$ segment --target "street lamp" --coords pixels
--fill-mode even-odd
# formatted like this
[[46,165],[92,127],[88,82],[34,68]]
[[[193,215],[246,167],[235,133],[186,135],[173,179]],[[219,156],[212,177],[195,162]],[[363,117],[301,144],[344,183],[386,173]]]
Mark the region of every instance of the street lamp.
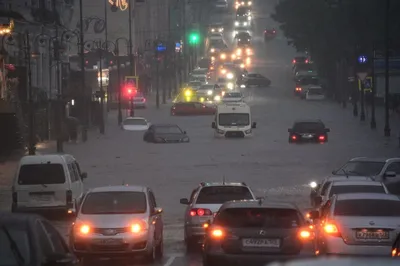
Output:
[[389,50],[390,52],[389,45],[389,31],[390,23],[389,25],[390,4],[390,0],[386,0],[385,3],[385,31],[384,29],[385,35],[385,118],[384,135],[387,137],[391,136],[390,119],[389,108],[390,110],[389,101],[389,84],[390,80],[389,71]]
[[121,40],[125,41],[127,47],[129,47],[129,40],[123,37],[119,37],[121,38],[117,38],[115,42],[115,54],[117,58],[117,74],[118,84],[117,82],[118,88],[118,125],[121,125],[122,121],[122,108],[121,104],[122,98],[122,94],[120,70],[119,49],[119,43]]

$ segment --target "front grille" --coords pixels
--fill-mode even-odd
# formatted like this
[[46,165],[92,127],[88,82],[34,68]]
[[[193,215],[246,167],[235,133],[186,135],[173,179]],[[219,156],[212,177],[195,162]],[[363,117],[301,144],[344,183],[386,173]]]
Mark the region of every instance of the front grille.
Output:
[[178,143],[181,141],[179,140],[165,140],[165,142],[170,143]]
[[243,138],[245,136],[243,132],[241,131],[228,131],[227,133],[226,131],[225,137],[230,138]]
[[141,241],[143,242],[139,242],[133,245],[132,250],[140,250],[145,249],[147,245],[147,241]]
[[125,251],[128,247],[129,246],[128,244],[114,245],[96,245],[94,244],[90,246],[93,251],[103,251],[107,252],[112,251]]
[[93,233],[105,235],[106,236],[115,235],[127,232],[129,231],[129,228],[94,228],[93,231]]

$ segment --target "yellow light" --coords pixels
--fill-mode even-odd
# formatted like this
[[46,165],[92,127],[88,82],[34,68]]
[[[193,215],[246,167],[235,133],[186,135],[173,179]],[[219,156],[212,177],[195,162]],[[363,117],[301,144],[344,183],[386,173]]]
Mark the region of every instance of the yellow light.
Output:
[[234,54],[232,54],[231,57],[232,59],[236,59],[236,55]]
[[192,96],[192,92],[190,90],[186,90],[185,93],[186,98],[187,97],[191,97]]
[[238,56],[240,56],[242,54],[242,50],[241,49],[237,49],[236,54]]
[[200,99],[200,102],[204,102],[205,100],[202,96]]
[[227,70],[225,69],[221,69],[221,73],[224,74],[226,74]]
[[213,49],[212,47],[210,50],[211,53],[214,53],[215,51],[214,47]]
[[212,61],[215,61],[215,57],[213,55],[211,58]]
[[245,68],[245,66],[242,62],[242,64],[240,64],[240,68]]
[[142,229],[140,225],[141,224],[133,224],[131,227],[131,232],[136,233],[138,233],[142,231]]
[[218,230],[213,230],[212,232],[212,236],[218,238],[222,237],[223,235],[223,234],[222,230],[216,229]]
[[80,227],[80,232],[83,234],[88,234],[90,231],[90,227],[88,225],[84,225]]
[[226,54],[221,54],[220,58],[223,60],[227,59],[226,58]]

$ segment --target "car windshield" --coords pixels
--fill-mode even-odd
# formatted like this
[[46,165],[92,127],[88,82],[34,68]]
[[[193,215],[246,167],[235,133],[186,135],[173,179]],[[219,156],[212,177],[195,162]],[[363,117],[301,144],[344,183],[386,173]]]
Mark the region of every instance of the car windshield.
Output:
[[219,114],[219,120],[218,122],[220,126],[246,126],[250,125],[250,117],[248,113],[227,113],[225,114]]
[[342,175],[351,174],[349,175],[360,176],[374,176],[380,174],[380,173],[385,165],[385,162],[379,162],[359,161],[351,161],[347,163],[341,168],[341,169],[337,171],[337,174]]
[[154,128],[156,134],[181,134],[183,133],[181,129],[177,126],[158,126]]
[[242,96],[242,94],[240,93],[226,93],[224,96],[224,98],[241,98]]
[[400,201],[389,200],[379,199],[352,199],[350,200],[340,200],[335,203],[334,215],[339,216],[351,216],[388,217],[400,217]]
[[248,10],[244,8],[239,8],[236,13],[238,17],[239,16],[243,16],[247,14]]
[[293,131],[300,133],[304,133],[315,132],[323,131],[325,128],[323,124],[318,122],[302,122],[300,123],[296,123],[293,128]]
[[[191,81],[190,83],[189,81],[189,86],[194,87],[200,87],[202,84],[202,82],[198,81]],[[196,79],[198,79],[197,77]]]
[[286,229],[297,228],[301,226],[299,215],[297,211],[293,209],[263,208],[229,208],[231,209],[226,209],[221,212],[215,217],[214,224],[230,228],[267,228]]
[[210,65],[210,60],[208,59],[202,59],[198,62],[198,66],[201,68],[206,68],[208,69]]
[[24,261],[24,265],[31,265],[31,248],[32,248],[30,239],[27,228],[22,226],[12,224],[14,225],[4,225],[4,229],[0,228],[0,248],[1,246],[0,255],[0,266],[18,266],[19,264],[18,258],[12,249],[12,245],[7,234],[8,233],[13,241],[16,245],[18,250]]
[[89,193],[84,200],[81,210],[82,214],[124,214],[145,213],[147,208],[146,196],[144,192],[132,192],[119,191],[115,192],[97,192]]
[[22,165],[20,168],[18,178],[18,185],[31,185],[52,184],[64,184],[66,182],[64,169],[62,164],[48,163],[44,163],[42,164],[32,164]]
[[147,121],[143,119],[127,119],[125,120],[124,120],[123,124],[126,125],[147,125]]
[[224,202],[236,200],[249,200],[254,199],[250,191],[247,187],[239,186],[212,186],[210,187],[205,187],[201,189],[197,198],[196,204],[223,204]]
[[381,193],[385,194],[386,192],[383,186],[369,185],[345,185],[335,186],[333,185],[330,190],[329,196],[331,197],[332,196],[336,194],[358,193]]
[[212,38],[218,38],[222,39],[222,37],[223,39],[222,34],[216,33],[211,33],[210,36]]
[[225,48],[225,43],[221,40],[211,40],[210,42],[210,46],[211,48],[215,48],[220,49]]
[[294,59],[296,64],[297,63],[304,63],[307,59],[307,57],[301,56],[299,57],[295,57]]

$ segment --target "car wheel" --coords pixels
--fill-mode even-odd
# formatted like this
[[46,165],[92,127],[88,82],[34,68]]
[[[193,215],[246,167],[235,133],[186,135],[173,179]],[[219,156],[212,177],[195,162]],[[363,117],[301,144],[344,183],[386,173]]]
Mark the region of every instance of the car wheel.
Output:
[[152,263],[157,260],[157,255],[156,251],[157,249],[155,245],[154,246],[154,242],[152,246],[152,247],[148,254],[147,254],[145,258],[146,262],[151,263]]
[[156,248],[156,257],[157,259],[161,259],[163,257],[164,251],[163,237],[162,235],[161,240],[157,247]]
[[93,264],[93,260],[92,258],[83,256],[83,257],[80,258],[81,265],[84,266],[89,266]]
[[194,239],[190,238],[186,238],[185,241],[186,246],[186,250],[189,254],[190,253],[195,251],[197,246],[196,245]]
[[205,254],[203,257],[203,266],[214,266],[218,265],[214,260]]

